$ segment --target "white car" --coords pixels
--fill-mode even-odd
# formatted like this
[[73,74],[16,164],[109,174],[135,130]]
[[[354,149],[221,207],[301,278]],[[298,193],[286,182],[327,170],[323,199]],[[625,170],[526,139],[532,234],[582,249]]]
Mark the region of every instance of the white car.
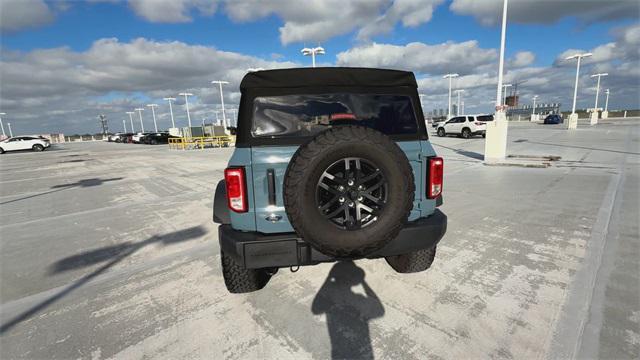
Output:
[[442,137],[453,134],[465,138],[470,138],[476,135],[486,136],[486,121],[493,121],[493,115],[466,115],[464,116],[457,116],[450,119],[444,123],[438,125],[437,132],[438,136]]
[[144,136],[145,136],[146,133],[137,133],[132,136],[132,142],[135,143],[140,143],[141,138]]
[[42,151],[49,147],[50,147],[50,140],[40,137],[24,136],[20,136],[18,137],[13,137],[0,141],[0,154],[1,154],[7,151],[28,150],[38,151]]

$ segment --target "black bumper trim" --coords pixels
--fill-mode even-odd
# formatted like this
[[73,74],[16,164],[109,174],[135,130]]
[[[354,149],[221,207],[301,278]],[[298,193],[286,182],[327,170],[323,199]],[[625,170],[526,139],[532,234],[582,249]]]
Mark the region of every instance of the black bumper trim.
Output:
[[[294,233],[274,234],[264,234],[256,232],[244,232],[235,230],[228,224],[219,225],[219,240],[221,250],[240,264],[249,269],[262,268],[312,265],[324,262],[330,262],[338,260],[321,253],[316,250]],[[380,250],[371,254],[366,258],[376,258],[403,254],[423,249],[431,248],[437,244],[445,234],[447,226],[447,216],[438,209],[431,216],[407,223],[396,238]]]

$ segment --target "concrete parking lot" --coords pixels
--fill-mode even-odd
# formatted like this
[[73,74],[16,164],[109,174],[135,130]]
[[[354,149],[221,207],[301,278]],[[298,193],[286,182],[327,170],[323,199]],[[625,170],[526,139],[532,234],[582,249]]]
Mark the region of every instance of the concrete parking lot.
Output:
[[440,244],[433,268],[423,274],[397,275],[382,259],[357,261],[374,296],[363,297],[363,286],[338,290],[321,290],[333,264],[301,268],[296,274],[282,269],[261,292],[233,296],[225,290],[220,270],[216,228],[211,221],[212,193],[232,150],[170,151],[165,147],[106,143],[62,144],[42,153],[8,153],[1,156],[0,201],[0,358],[14,358],[166,358],[250,359],[255,358],[327,358],[332,355],[411,359],[438,358],[637,358],[640,353],[640,244],[639,235],[640,119],[608,120],[592,128],[581,122],[578,130],[569,132],[556,125],[517,124],[510,127],[508,154],[523,156],[561,156],[548,167],[486,166],[481,162],[485,139],[431,138],[436,151],[445,158],[444,211],[449,217],[449,230]]

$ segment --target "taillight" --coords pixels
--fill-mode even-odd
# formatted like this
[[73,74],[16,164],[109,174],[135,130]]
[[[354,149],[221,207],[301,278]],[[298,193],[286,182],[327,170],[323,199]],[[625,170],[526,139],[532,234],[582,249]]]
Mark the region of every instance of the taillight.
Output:
[[226,185],[228,205],[228,208],[236,212],[246,212],[248,209],[247,202],[245,173],[244,168],[240,167],[235,168],[227,168],[224,173]]
[[442,192],[443,184],[443,159],[440,157],[433,157],[428,159],[428,171],[427,194],[428,199],[434,199],[438,197]]

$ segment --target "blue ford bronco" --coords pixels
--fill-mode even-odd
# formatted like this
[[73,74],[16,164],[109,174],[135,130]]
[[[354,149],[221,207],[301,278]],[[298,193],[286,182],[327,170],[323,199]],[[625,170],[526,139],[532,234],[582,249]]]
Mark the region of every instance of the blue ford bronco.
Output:
[[443,160],[436,155],[429,141],[413,72],[363,68],[341,68],[337,67],[270,70],[249,73],[242,79],[236,148],[215,191],[213,215],[214,222],[219,223],[219,238],[223,277],[228,290],[233,293],[245,293],[262,289],[279,268],[295,267],[347,259],[384,258],[393,269],[403,274],[427,270],[434,260],[437,244],[446,231],[447,218],[437,207],[442,204]]

